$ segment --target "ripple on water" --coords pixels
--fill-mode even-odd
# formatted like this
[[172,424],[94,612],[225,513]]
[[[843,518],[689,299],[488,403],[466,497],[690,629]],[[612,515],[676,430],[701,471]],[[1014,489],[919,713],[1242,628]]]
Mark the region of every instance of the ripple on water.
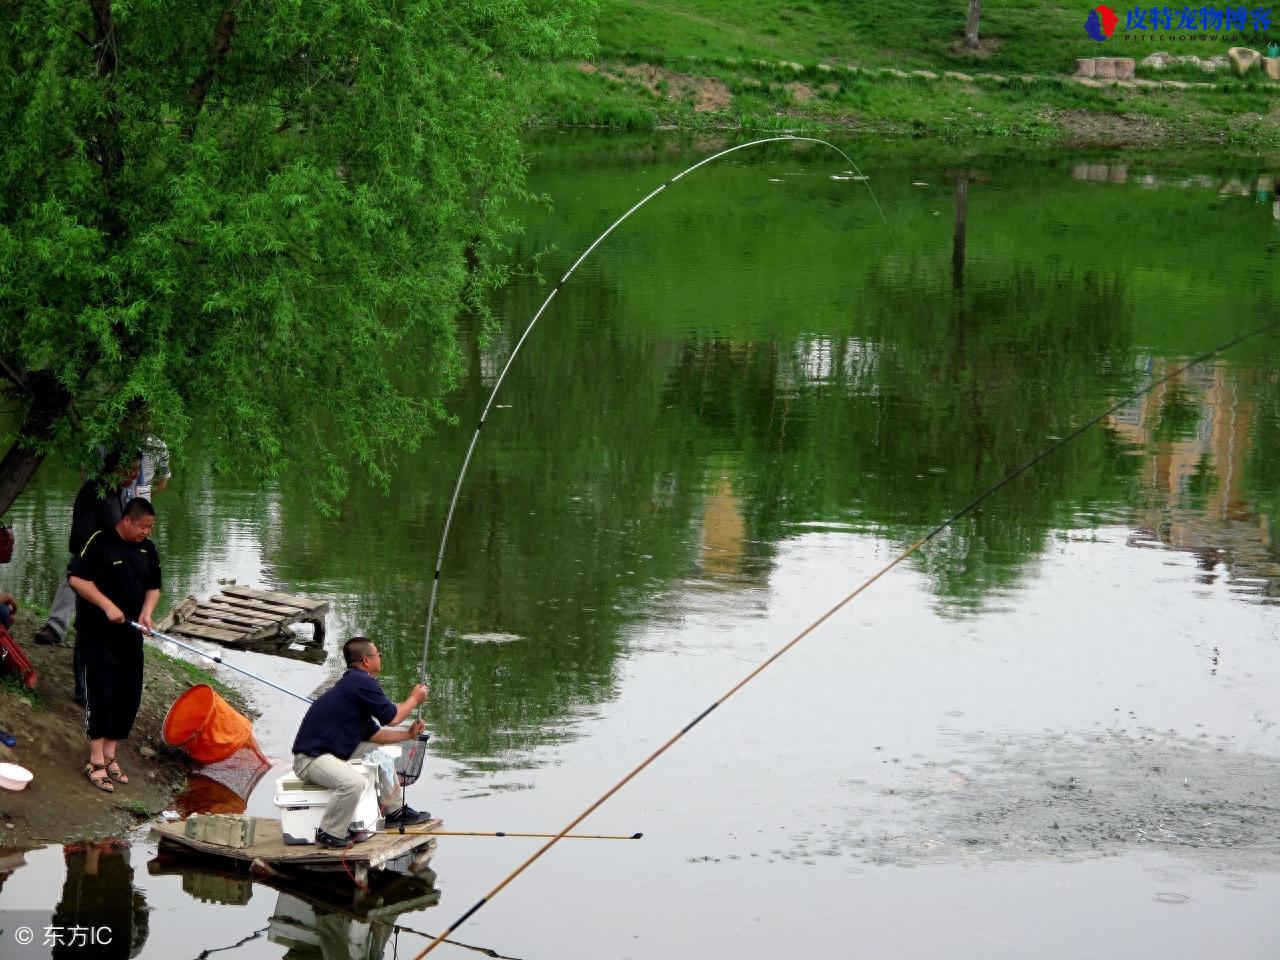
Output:
[[[1273,784],[1280,775],[1280,758],[1200,742],[1172,733],[1137,736],[1112,730],[1106,734],[1054,733],[1041,736],[1014,736],[978,733],[946,738],[951,755],[939,755],[918,767],[902,768],[892,782],[849,789],[841,808],[830,815],[831,843],[861,862],[907,864],[940,861],[1049,859],[1064,862],[1151,848],[1214,864],[1232,889],[1254,889],[1256,882],[1240,868],[1242,855],[1258,871],[1280,868],[1280,853],[1271,840],[1280,830],[1280,806],[1272,802]],[[1173,884],[1185,878],[1169,874],[1159,880]],[[796,848],[780,855],[797,856],[807,852]]]
[[1224,884],[1227,888],[1235,890],[1251,890],[1256,889],[1260,886],[1257,880],[1248,876],[1231,876],[1226,879]]

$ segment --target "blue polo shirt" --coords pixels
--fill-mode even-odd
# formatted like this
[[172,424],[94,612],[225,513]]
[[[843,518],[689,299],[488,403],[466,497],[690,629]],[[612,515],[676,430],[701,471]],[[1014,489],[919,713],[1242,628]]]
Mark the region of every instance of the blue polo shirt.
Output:
[[352,756],[361,742],[369,739],[379,728],[393,720],[398,708],[386,695],[375,679],[362,669],[349,668],[332,687],[312,704],[305,715],[293,745],[292,752],[314,757],[330,754],[345,760]]

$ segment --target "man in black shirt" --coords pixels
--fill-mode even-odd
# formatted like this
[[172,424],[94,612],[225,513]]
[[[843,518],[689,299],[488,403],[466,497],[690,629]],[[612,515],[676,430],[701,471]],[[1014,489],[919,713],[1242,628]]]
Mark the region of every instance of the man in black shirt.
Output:
[[140,704],[143,678],[143,640],[130,620],[149,630],[162,585],[158,553],[149,537],[155,523],[155,512],[149,501],[137,497],[129,502],[116,525],[93,533],[69,566],[69,583],[77,594],[77,634],[86,672],[86,725],[91,753],[84,773],[98,789],[114,793],[114,783],[126,784],[130,781],[116,760],[117,745],[129,735]]
[[[355,756],[361,756],[379,744],[399,743],[417,738],[425,725],[418,719],[406,729],[390,729],[405,719],[427,696],[427,688],[419,682],[401,704],[392,703],[374,678],[381,670],[381,656],[375,644],[363,637],[354,637],[343,646],[344,659],[348,668],[338,682],[311,705],[305,715],[292,748],[295,757],[293,768],[299,779],[330,789],[335,793],[325,810],[315,841],[321,846],[343,849],[372,835],[349,831],[366,779],[347,762]],[[424,822],[431,817],[404,805],[403,792],[393,777],[387,778],[380,766],[378,791],[387,824],[408,825]]]
[[[122,464],[121,454],[113,452],[104,459],[102,478],[92,477],[81,485],[74,502],[68,548],[71,559],[78,555],[92,532],[114,526],[119,519],[128,500],[123,494],[125,489],[131,487],[138,475],[138,465],[135,461]],[[76,595],[64,577],[53,599],[48,620],[33,636],[38,644],[62,644],[76,608]],[[76,702],[83,704],[83,679],[77,656],[76,679]]]

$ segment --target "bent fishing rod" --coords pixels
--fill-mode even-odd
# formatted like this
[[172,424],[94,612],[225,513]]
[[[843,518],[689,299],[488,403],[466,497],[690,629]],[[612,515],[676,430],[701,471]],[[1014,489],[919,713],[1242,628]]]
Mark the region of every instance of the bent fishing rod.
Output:
[[1007,485],[1094,426],[1131,403],[1190,369],[1247,340],[1279,325],[1280,319],[1244,333],[1198,356],[1125,398],[1071,431],[1013,470],[922,536],[838,601],[773,653],[667,740],[580,813],[567,823],[557,835],[544,844],[473,905],[412,960],[421,960],[576,827],[697,726],[709,715],[886,574]]
[[842,149],[827,141],[813,137],[782,135],[748,142],[728,148],[703,159],[669,178],[632,206],[597,237],[571,265],[537,309],[513,348],[496,380],[474,431],[453,489],[437,553],[425,626],[421,671],[421,681],[426,683],[426,668],[435,609],[446,547],[460,492],[483,427],[507,374],[532,330],[557,294],[578,268],[612,232],[648,202],[684,177],[700,168],[734,152],[764,144],[789,141],[816,143],[830,148],[846,160],[865,186],[883,221],[889,223],[868,182],[852,159]]

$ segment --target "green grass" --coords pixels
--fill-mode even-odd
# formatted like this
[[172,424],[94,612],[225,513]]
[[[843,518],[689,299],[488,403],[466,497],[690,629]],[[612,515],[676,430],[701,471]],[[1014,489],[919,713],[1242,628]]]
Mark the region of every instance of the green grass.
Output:
[[[1187,64],[1160,71],[1139,67],[1139,76],[1210,85],[1206,87],[1091,87],[1070,80],[1077,56],[1145,56],[1159,49],[1205,57],[1225,54],[1228,42],[1175,41],[1161,44],[1124,42],[1121,29],[1106,43],[1094,43],[1082,30],[1089,8],[994,0],[984,3],[980,56],[961,46],[966,4],[953,2],[829,2],[806,0],[787,6],[755,0],[601,0],[597,26],[599,54],[589,69],[579,64],[550,64],[543,73],[533,124],[602,127],[618,130],[733,128],[746,131],[855,129],[919,135],[1017,137],[1045,141],[1093,139],[1100,143],[1227,142],[1273,145],[1280,143],[1280,85],[1255,72],[1243,79],[1226,70],[1209,74]],[[712,110],[690,90],[693,83],[720,84],[728,96]],[[962,73],[971,79],[898,77],[883,71],[890,69]],[[657,69],[656,78],[635,75],[640,64]]]
[[955,138],[979,136],[1016,137],[1051,142],[1070,136],[1082,117],[1111,118],[1119,116],[1138,123],[1143,129],[1123,128],[1127,142],[1226,140],[1268,144],[1280,143],[1280,87],[1235,79],[1207,88],[1085,86],[1065,77],[936,79],[864,71],[779,68],[777,64],[733,64],[703,60],[665,68],[671,76],[721,85],[730,96],[728,105],[719,110],[696,110],[691,95],[673,96],[659,84],[648,85],[627,73],[628,63],[601,61],[595,73],[586,73],[573,63],[548,67],[535,122],[639,131],[669,126],[690,129],[713,127],[760,131],[783,130],[815,133],[832,129],[860,129]]
[[780,59],[847,65],[918,67],[953,69],[979,68],[997,72],[1070,73],[1077,57],[1131,56],[1138,60],[1158,50],[1206,57],[1224,53],[1231,44],[1217,41],[1125,41],[1123,19],[1114,36],[1101,44],[1090,39],[1082,28],[1093,3],[1067,4],[1036,3],[1025,0],[984,0],[979,34],[986,45],[980,56],[961,48],[967,4],[953,0],[895,0],[826,2],[810,0],[784,5],[765,0],[602,0],[597,20],[601,56],[753,58]]
[[147,819],[160,812],[157,810],[152,810],[148,805],[137,799],[131,799],[126,801],[122,801],[118,804],[132,815],[140,819]]
[[40,707],[43,702],[39,692],[28,689],[14,674],[4,674],[0,679],[0,692],[24,700],[33,707]]
[[188,661],[170,656],[151,644],[144,644],[144,658],[148,669],[157,668],[164,669],[184,682],[192,685],[205,684],[211,687],[224,699],[240,710],[244,709],[243,697],[239,692],[225,684],[211,673]]

